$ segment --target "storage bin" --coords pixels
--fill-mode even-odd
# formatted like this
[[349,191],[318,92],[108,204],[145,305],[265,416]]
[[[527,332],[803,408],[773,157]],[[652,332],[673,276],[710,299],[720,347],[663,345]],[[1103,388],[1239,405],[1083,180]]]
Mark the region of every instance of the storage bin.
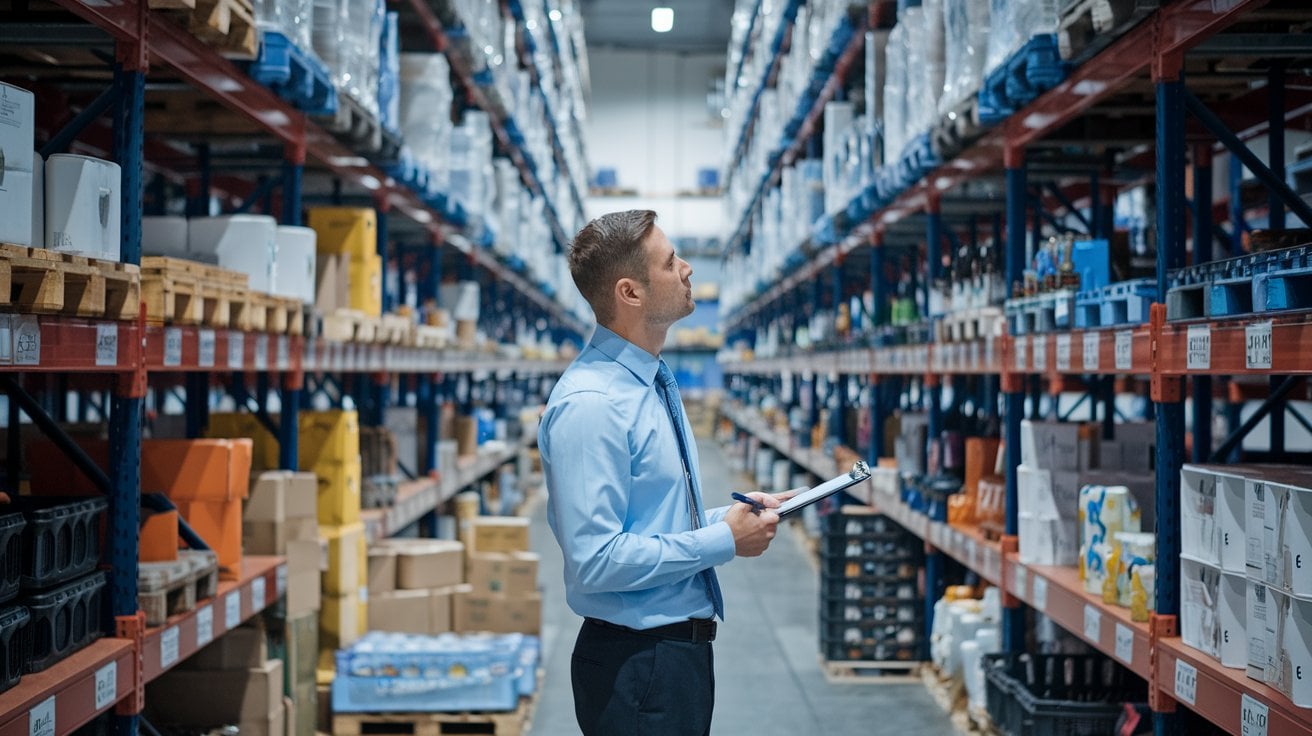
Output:
[[0,694],[18,684],[31,656],[31,641],[27,626],[31,616],[25,607],[19,606],[7,606],[0,609]]
[[16,596],[20,588],[24,561],[22,532],[27,523],[20,513],[11,513],[0,516],[0,602],[5,602]]
[[1144,681],[1115,662],[1100,655],[988,654],[982,658],[987,685],[987,709],[994,726],[1007,736],[1100,736],[1113,732],[1126,703],[1146,701],[1147,693]]
[[45,592],[29,594],[20,600],[30,613],[31,658],[26,669],[29,674],[45,670],[100,637],[103,617],[105,574],[96,572]]
[[104,498],[76,500],[23,496],[14,500],[13,506],[22,513],[26,521],[23,531],[23,547],[30,553],[24,560],[21,586],[26,589],[45,588],[76,577],[95,568],[99,555],[99,537],[100,517],[109,505]]

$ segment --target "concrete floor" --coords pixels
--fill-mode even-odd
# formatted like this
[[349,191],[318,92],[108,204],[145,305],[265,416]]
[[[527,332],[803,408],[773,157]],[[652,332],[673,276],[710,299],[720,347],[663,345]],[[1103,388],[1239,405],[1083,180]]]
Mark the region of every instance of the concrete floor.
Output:
[[[712,736],[819,734],[838,736],[875,733],[908,736],[951,734],[955,729],[921,684],[829,684],[819,664],[817,620],[818,573],[803,546],[800,531],[784,526],[769,550],[760,558],[738,559],[717,569],[726,602],[727,623],[721,624],[715,646],[717,692]],[[574,717],[569,675],[571,650],[581,619],[566,607],[562,586],[562,559],[545,519],[545,503],[532,501],[532,546],[542,557],[544,686],[531,731],[532,736],[565,736],[579,733]],[[745,480],[733,477],[719,446],[711,440],[699,440],[702,476],[710,505],[715,505],[714,489],[722,489],[727,501],[728,491],[749,488]]]

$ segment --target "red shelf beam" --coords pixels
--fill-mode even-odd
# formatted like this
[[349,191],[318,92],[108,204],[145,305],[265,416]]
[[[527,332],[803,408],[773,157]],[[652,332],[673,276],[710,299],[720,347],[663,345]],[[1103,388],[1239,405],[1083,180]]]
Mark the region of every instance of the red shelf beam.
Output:
[[[1158,339],[1158,371],[1170,375],[1194,374],[1205,375],[1275,374],[1279,375],[1312,373],[1312,319],[1305,315],[1283,317],[1277,313],[1268,315],[1247,315],[1241,319],[1212,322],[1208,321],[1164,324]],[[1270,338],[1265,350],[1248,351],[1250,332],[1258,342]]]
[[[108,709],[132,691],[135,653],[131,639],[102,638],[40,673],[24,676],[18,685],[0,695],[0,736],[29,736],[34,733],[69,734]],[[32,721],[52,712],[54,717],[53,727],[41,731]]]
[[[1184,646],[1180,638],[1165,638],[1157,640],[1158,654],[1157,680],[1153,685],[1169,697],[1201,715],[1234,736],[1244,735],[1241,718],[1244,696],[1248,696],[1267,708],[1266,728],[1252,732],[1283,736],[1312,736],[1312,711],[1295,706],[1287,697],[1267,685],[1248,678],[1243,670],[1225,668],[1203,653]],[[1195,669],[1196,675],[1193,702],[1188,702],[1187,693],[1177,693],[1176,674],[1180,662]]]

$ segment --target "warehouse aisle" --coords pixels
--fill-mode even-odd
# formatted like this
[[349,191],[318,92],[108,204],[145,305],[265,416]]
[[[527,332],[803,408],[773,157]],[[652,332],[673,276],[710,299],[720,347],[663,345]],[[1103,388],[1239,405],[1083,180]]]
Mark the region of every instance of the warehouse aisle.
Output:
[[[716,647],[717,700],[712,735],[723,736],[823,733],[827,736],[884,733],[908,736],[951,734],[952,725],[921,684],[869,685],[829,684],[819,666],[816,604],[819,577],[801,543],[800,533],[784,527],[770,548],[760,559],[738,559],[718,571],[725,596],[727,623],[720,626]],[[569,677],[570,653],[580,620],[565,604],[561,578],[561,557],[545,520],[545,504],[539,499],[531,504],[533,549],[542,555],[544,687],[532,730],[532,736],[565,736],[579,732],[574,720]],[[724,495],[745,485],[732,477],[718,443],[699,439],[703,483],[710,505],[715,503],[714,489],[723,489]]]

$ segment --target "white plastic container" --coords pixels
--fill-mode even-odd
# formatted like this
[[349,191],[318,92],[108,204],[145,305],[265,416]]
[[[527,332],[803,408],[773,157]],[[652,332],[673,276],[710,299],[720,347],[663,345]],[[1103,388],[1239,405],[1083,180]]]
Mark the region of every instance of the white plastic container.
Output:
[[250,277],[249,286],[253,291],[270,292],[276,280],[277,224],[274,218],[263,215],[230,215],[228,216],[194,218],[189,221],[188,234],[188,251],[191,258],[244,273]]
[[46,163],[45,178],[45,247],[54,250],[118,262],[121,257],[120,222],[121,214],[121,170],[117,163],[91,157],[71,154],[53,154]]
[[1279,687],[1292,701],[1295,705],[1304,708],[1312,707],[1312,602],[1291,598],[1283,620],[1281,650],[1282,656]]
[[34,126],[35,106],[34,95],[29,91],[0,82],[0,211],[6,214],[0,218],[0,242],[41,247],[44,241],[44,229],[34,240],[31,216],[33,206],[34,166],[39,157],[34,155]]
[[45,162],[39,153],[33,152],[32,183],[31,229],[30,245],[34,247],[44,247],[45,239],[45,197],[44,184]]
[[142,231],[141,246],[143,255],[161,256],[179,258],[188,258],[188,220],[181,216],[143,216],[141,220]]
[[290,226],[277,226],[276,231],[276,280],[273,293],[291,298],[299,299],[311,305],[315,299],[316,253],[316,234],[314,230],[306,227]]

